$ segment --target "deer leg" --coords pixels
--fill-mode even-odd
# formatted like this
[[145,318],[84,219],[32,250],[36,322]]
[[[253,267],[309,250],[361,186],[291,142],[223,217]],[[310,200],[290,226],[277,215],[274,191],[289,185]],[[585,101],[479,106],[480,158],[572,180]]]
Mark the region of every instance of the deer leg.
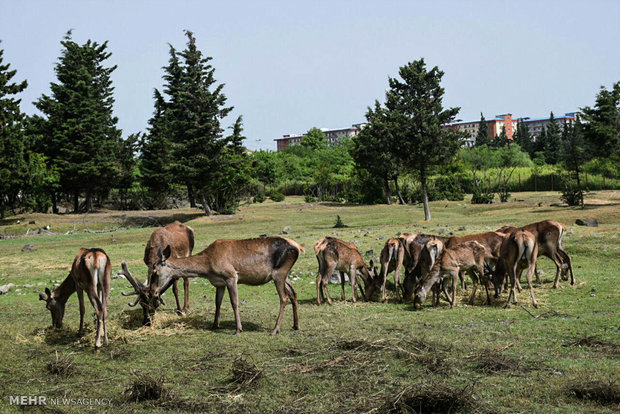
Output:
[[322,285],[323,275],[320,271],[317,275],[316,280],[317,300],[317,305],[320,306],[322,301],[324,302],[325,300],[322,289]]
[[345,273],[343,272],[339,272],[340,276],[341,286],[341,300],[344,301],[346,300],[345,289]]
[[451,307],[453,310],[456,304],[456,294],[458,279],[458,271],[454,272],[455,271],[451,271],[449,274],[450,278],[451,276],[452,286],[452,294]]
[[536,300],[532,283],[532,275],[535,271],[535,263],[530,263],[528,271],[526,275],[532,300],[533,306],[536,308],[538,308],[537,300]]
[[[442,280],[441,283],[442,290],[444,294],[446,297],[447,302],[450,303],[452,302],[452,299],[448,292],[447,286],[447,282],[446,280]],[[455,294],[455,292],[451,293],[454,294]]]
[[229,294],[230,300],[234,313],[236,325],[236,330],[235,335],[239,335],[242,331],[242,325],[240,319],[238,304],[238,297],[237,276],[235,273],[234,277],[228,279],[227,283],[227,287]]
[[542,282],[538,273],[538,270],[536,265],[535,269],[536,283],[539,285],[543,284],[542,283]]
[[575,284],[575,280],[573,272],[572,262],[569,255],[561,248],[559,248],[558,251],[562,256],[563,257],[563,261],[567,263],[568,265],[568,270],[570,273],[570,284],[573,285]]
[[95,287],[91,287],[87,292],[90,301],[95,311],[97,318],[97,323],[95,344],[95,348],[101,348],[101,336],[103,327],[101,317],[102,319],[102,305]]
[[349,272],[349,276],[352,288],[352,301],[355,303],[357,300],[357,279],[356,270],[353,265],[350,268]]
[[177,278],[175,279],[174,279],[172,288],[176,303],[177,308],[176,313],[180,315],[182,314],[179,298],[178,285],[178,278]]
[[226,288],[223,286],[217,286],[216,289],[215,303],[216,307],[214,321],[211,328],[213,330],[218,329],[220,325],[220,314],[222,301]]
[[80,318],[80,322],[78,334],[79,335],[81,336],[83,332],[83,327],[85,310],[84,301],[83,290],[78,287],[77,290],[76,288],[79,304]]
[[559,280],[561,273],[562,266],[562,262],[558,256],[557,252],[554,252],[550,257],[554,262],[556,266],[556,274],[553,286],[554,289],[557,289],[559,285]]
[[293,309],[293,329],[298,331],[299,327],[298,305],[297,294],[292,285],[286,280],[286,286],[287,294],[291,302]]
[[189,278],[183,278],[184,288],[184,306],[182,310],[181,309],[182,314],[187,315],[190,311],[190,282]]
[[[281,277],[281,275],[272,274],[273,279],[280,299],[280,308],[278,317],[274,328],[271,333],[271,335],[276,335],[278,332],[279,334],[281,322],[283,318],[285,308],[289,297],[286,286],[286,274],[284,274],[284,278]],[[276,270],[274,273],[278,272]]]
[[382,277],[381,298],[381,302],[386,302],[386,287],[387,275],[389,268],[389,263],[382,267],[383,272],[382,273]]
[[469,271],[468,274],[469,274],[473,284],[471,298],[470,296],[469,304],[472,305],[474,304],[475,295],[477,290],[478,284],[478,278],[473,271]]
[[459,277],[461,284],[461,289],[464,291],[468,290],[467,289],[465,277],[464,277],[462,272],[459,272]]
[[110,287],[108,282],[110,281],[104,280],[102,287],[102,305],[103,321],[104,343],[106,345],[108,345],[107,322],[107,303],[109,296],[109,291]]
[[330,295],[328,287],[329,279],[333,273],[336,267],[336,263],[331,264],[333,265],[327,267],[327,271],[323,276],[321,281],[322,287],[323,290],[327,299],[327,302],[330,306],[333,303]]
[[[394,273],[394,280],[396,288],[396,292],[397,300],[402,303],[401,293],[400,274],[401,266],[397,266]],[[386,278],[385,277],[383,284],[384,282],[384,287],[386,282]],[[385,294],[384,297],[383,301],[385,302]]]

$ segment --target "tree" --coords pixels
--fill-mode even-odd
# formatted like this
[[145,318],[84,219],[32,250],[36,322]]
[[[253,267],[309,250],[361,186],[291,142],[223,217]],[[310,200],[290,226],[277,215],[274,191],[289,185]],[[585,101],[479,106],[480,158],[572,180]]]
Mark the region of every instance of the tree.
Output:
[[[390,180],[394,181],[400,203],[404,205],[404,200],[399,190],[398,181],[401,167],[397,156],[398,148],[398,141],[389,125],[389,113],[375,100],[375,107],[367,109],[366,118],[368,123],[353,140],[352,155],[355,161],[357,168],[366,170],[383,183],[384,196],[387,204],[391,204],[391,192],[389,184]],[[374,187],[369,185],[368,190]]]
[[[51,83],[51,95],[42,95],[34,104],[47,118],[36,119],[36,124],[40,127],[38,144],[59,174],[61,191],[73,195],[74,212],[80,211],[79,196],[85,192],[85,209],[90,212],[93,207],[93,197],[97,194],[106,194],[114,185],[119,172],[116,156],[121,140],[121,132],[116,126],[118,119],[112,115],[114,102],[111,75],[117,66],[105,67],[104,63],[111,55],[107,50],[107,41],[102,44],[89,40],[82,46],[73,41],[70,30],[62,42],[63,50],[54,70],[59,83]],[[56,203],[55,193],[52,201]]]
[[328,146],[326,137],[324,133],[319,128],[313,127],[305,134],[301,141],[301,147],[314,151],[326,148]]
[[440,84],[444,73],[436,67],[427,70],[424,58],[407,64],[398,69],[400,78],[389,78],[389,89],[386,93],[386,100],[385,105],[388,115],[390,132],[395,137],[398,144],[396,156],[405,166],[419,173],[422,190],[422,198],[424,206],[425,220],[431,220],[431,214],[428,202],[428,188],[427,179],[432,167],[447,163],[453,158],[461,144],[458,132],[451,129],[442,129],[442,125],[453,121],[460,108],[449,108],[444,110],[442,103],[444,91]]
[[10,70],[10,64],[3,64],[4,49],[0,49],[0,218],[4,218],[6,208],[16,208],[20,194],[25,188],[28,170],[25,157],[24,138],[24,123],[25,115],[21,112],[20,105],[21,100],[14,96],[25,90],[27,86],[27,81],[12,84],[12,79],[16,74],[17,70]]
[[545,155],[545,159],[548,164],[554,165],[558,162],[560,157],[561,143],[561,132],[560,127],[555,119],[552,111],[550,114],[549,122],[547,125],[545,137],[544,142],[544,146],[543,150]]
[[475,146],[478,147],[484,145],[491,145],[491,139],[488,132],[488,127],[487,122],[482,112],[481,113],[481,117],[478,130],[475,141]]
[[502,126],[500,133],[493,141],[492,139],[491,146],[492,146],[496,148],[501,148],[510,145],[510,141],[507,136],[505,126]]
[[616,82],[609,91],[603,85],[596,97],[595,106],[581,108],[583,120],[583,131],[584,139],[589,143],[592,154],[597,157],[616,157],[620,156],[620,82]]
[[135,155],[139,148],[140,136],[142,134],[138,133],[129,135],[126,140],[122,140],[119,146],[117,158],[119,163],[119,175],[117,185],[119,193],[121,208],[126,210],[128,207],[128,194],[134,183],[136,177],[135,173],[135,169],[137,165],[137,160]]
[[514,141],[523,150],[532,156],[534,152],[531,152],[532,146],[532,140],[531,136],[529,132],[529,128],[525,122],[518,122],[516,131]]
[[[590,158],[587,143],[583,138],[582,129],[582,125],[578,116],[575,125],[567,124],[564,126],[562,143],[559,158],[564,164],[569,173],[569,180],[566,184],[568,188],[565,188],[563,197],[569,205],[574,205],[579,204],[583,210],[584,206],[584,201],[580,175],[584,164]],[[577,188],[573,189],[572,179],[576,181]]]

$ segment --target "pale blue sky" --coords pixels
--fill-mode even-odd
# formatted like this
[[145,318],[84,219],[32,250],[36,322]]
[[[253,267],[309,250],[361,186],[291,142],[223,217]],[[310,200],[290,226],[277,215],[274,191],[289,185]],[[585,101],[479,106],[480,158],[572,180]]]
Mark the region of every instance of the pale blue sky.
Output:
[[194,31],[199,49],[213,58],[217,80],[226,84],[224,90],[235,110],[224,126],[230,126],[237,115],[243,114],[248,147],[275,149],[273,138],[317,127],[345,127],[364,120],[365,108],[384,95],[388,76],[396,76],[399,66],[421,57],[444,71],[445,106],[461,106],[460,119],[478,119],[481,110],[487,118],[502,113],[535,117],[574,111],[583,105],[592,105],[599,87],[620,81],[620,1],[308,1],[63,1],[28,1],[0,0],[0,47],[5,50],[5,60],[18,70],[18,79],[26,78],[30,86],[22,96],[24,112],[35,112],[31,102],[49,91],[49,83],[55,80],[53,68],[60,51],[60,41],[67,30],[73,28],[73,39],[81,43],[89,39],[109,42],[110,63],[119,65],[113,76],[116,102],[115,111],[124,135],[145,130],[153,109],[153,89],[161,87],[162,68],[168,61],[168,42],[181,49],[185,46],[184,28]]

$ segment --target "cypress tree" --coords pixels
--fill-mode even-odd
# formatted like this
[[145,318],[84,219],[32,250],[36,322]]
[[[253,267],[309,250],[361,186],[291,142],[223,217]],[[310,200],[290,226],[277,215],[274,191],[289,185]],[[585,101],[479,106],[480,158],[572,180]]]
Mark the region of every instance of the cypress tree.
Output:
[[546,131],[543,150],[545,155],[545,161],[549,164],[556,164],[559,160],[560,156],[561,144],[561,132],[559,124],[555,120],[553,112],[551,112],[549,122],[547,126]]
[[476,137],[475,144],[476,147],[484,145],[491,145],[491,139],[489,135],[488,130],[487,122],[482,112],[481,113],[481,117],[478,130]]
[[54,68],[59,83],[51,83],[51,96],[43,95],[33,104],[47,117],[39,124],[43,128],[40,145],[44,153],[59,172],[62,191],[73,196],[74,212],[80,211],[79,196],[84,193],[86,197],[85,209],[90,212],[93,207],[93,197],[97,194],[106,194],[113,187],[118,176],[118,161],[116,157],[121,140],[121,132],[116,126],[118,119],[112,115],[114,102],[112,82],[110,76],[117,66],[105,67],[104,62],[112,55],[107,50],[107,41],[102,44],[89,40],[82,45],[72,41],[70,30],[61,43],[63,47],[59,61]]
[[514,141],[518,145],[526,152],[532,157],[533,153],[531,152],[532,148],[532,141],[531,136],[529,132],[529,128],[525,122],[518,122]]
[[4,49],[0,49],[0,218],[4,218],[6,208],[14,209],[19,202],[19,197],[26,185],[28,169],[25,156],[24,139],[24,125],[25,115],[21,112],[20,105],[21,100],[14,96],[25,90],[27,86],[27,80],[15,84],[12,80],[16,74],[17,70],[10,70],[10,64],[3,64]]

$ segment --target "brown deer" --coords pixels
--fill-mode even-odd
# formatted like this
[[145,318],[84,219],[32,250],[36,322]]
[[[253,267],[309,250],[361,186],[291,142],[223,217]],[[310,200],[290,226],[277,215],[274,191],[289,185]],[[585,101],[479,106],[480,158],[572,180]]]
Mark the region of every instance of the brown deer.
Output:
[[[524,268],[528,269],[526,276],[534,308],[538,306],[533,290],[532,275],[535,270],[538,251],[538,245],[536,237],[530,231],[518,230],[507,235],[501,247],[501,257],[504,268],[507,270],[510,281],[510,292],[505,308],[510,307],[511,298],[513,299],[513,303],[517,304],[516,285]],[[495,277],[499,277],[502,280],[494,280],[494,284],[500,286],[504,278],[503,274],[496,273]]]
[[[451,278],[453,291],[451,301],[451,307],[454,308],[456,303],[456,290],[458,278],[460,272],[467,272],[473,280],[473,289],[469,304],[473,304],[478,281],[484,276],[485,246],[477,241],[473,240],[449,247],[445,247],[443,253],[433,265],[429,273],[420,282],[415,292],[414,305],[414,309],[419,309],[426,298],[430,290],[437,282],[441,282],[443,278],[447,276]],[[429,252],[440,248],[443,243],[439,240],[430,240],[427,245]]]
[[297,294],[287,278],[290,271],[304,248],[294,241],[283,237],[266,237],[264,238],[239,240],[227,239],[216,240],[200,253],[189,257],[176,258],[172,253],[171,246],[158,247],[158,260],[154,266],[150,285],[148,287],[149,295],[157,300],[161,292],[161,288],[169,285],[173,279],[181,277],[199,277],[208,279],[216,288],[215,304],[216,308],[212,329],[219,328],[221,302],[227,288],[234,313],[236,325],[236,334],[242,333],[242,326],[239,315],[238,302],[238,284],[261,285],[273,280],[280,298],[280,312],[271,335],[279,333],[286,303],[290,298],[293,308],[293,329],[299,329]]
[[341,278],[342,300],[345,300],[345,279],[344,275],[348,274],[352,287],[352,298],[353,302],[357,302],[357,288],[358,284],[363,297],[366,297],[361,285],[357,281],[357,273],[359,272],[367,290],[369,288],[376,274],[373,261],[371,260],[369,265],[366,265],[355,244],[346,242],[336,238],[330,237],[323,237],[314,244],[314,248],[319,266],[316,282],[317,292],[317,304],[320,305],[326,298],[328,303],[332,305],[332,300],[329,293],[328,287],[329,279],[335,270],[339,270]]
[[401,270],[409,268],[410,257],[406,247],[407,241],[415,234],[405,233],[396,238],[391,238],[387,240],[380,254],[380,268],[379,277],[374,279],[375,283],[370,284],[367,288],[365,298],[369,301],[378,285],[381,284],[381,301],[386,302],[386,283],[388,273],[394,272],[394,281],[396,288],[397,299],[402,302],[401,293],[402,286],[400,280]]
[[[520,228],[512,226],[505,226],[501,227],[496,231],[504,233],[513,233],[521,229],[530,232],[536,237],[539,249],[538,253],[551,259],[556,264],[556,273],[553,288],[557,288],[559,284],[559,278],[561,274],[564,281],[569,279],[563,268],[564,264],[566,264],[570,273],[571,286],[575,283],[571,259],[567,252],[562,249],[562,239],[566,232],[566,226],[562,223],[549,220],[543,221],[529,224]],[[537,271],[536,273],[537,284],[541,283]]]
[[430,260],[420,260],[424,257],[430,259],[429,253],[423,253],[426,249],[427,243],[432,240],[440,240],[444,245],[448,242],[448,237],[439,236],[419,233],[410,235],[403,239],[403,244],[405,248],[408,259],[408,265],[406,269],[406,273],[403,285],[403,294],[404,300],[410,300],[422,276],[430,271]]
[[102,334],[106,345],[108,344],[107,329],[107,303],[109,298],[111,269],[110,259],[103,250],[95,248],[91,249],[81,248],[74,260],[69,274],[61,284],[52,291],[45,287],[45,293],[39,293],[39,299],[46,302],[46,308],[51,312],[53,328],[61,328],[62,326],[66,303],[69,298],[76,290],[79,302],[80,318],[79,334],[83,333],[83,326],[85,310],[83,292],[86,292],[97,316],[97,322],[95,347],[100,349]]

